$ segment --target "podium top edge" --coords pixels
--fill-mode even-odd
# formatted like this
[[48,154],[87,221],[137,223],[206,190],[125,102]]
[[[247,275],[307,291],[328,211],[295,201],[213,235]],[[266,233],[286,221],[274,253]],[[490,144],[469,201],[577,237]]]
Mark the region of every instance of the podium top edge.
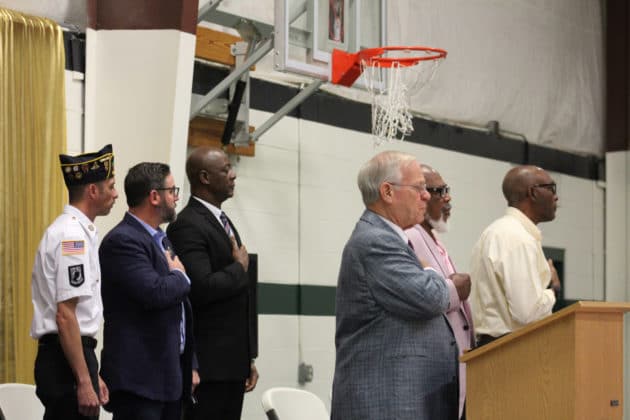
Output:
[[538,321],[532,323],[520,329],[501,337],[490,343],[478,348],[469,351],[460,356],[460,361],[464,363],[504,345],[505,344],[557,320],[571,315],[575,313],[619,313],[630,312],[630,302],[615,302],[593,301],[579,301],[571,305]]
[[618,312],[626,312],[630,311],[630,302],[615,302],[593,301],[579,301],[558,312],[559,313],[565,310],[568,310],[568,312],[575,311]]

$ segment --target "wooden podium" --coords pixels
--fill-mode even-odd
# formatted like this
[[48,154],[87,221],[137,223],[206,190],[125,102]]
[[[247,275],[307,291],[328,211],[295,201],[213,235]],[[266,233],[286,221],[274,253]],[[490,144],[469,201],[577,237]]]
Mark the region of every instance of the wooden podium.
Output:
[[467,364],[467,387],[466,410],[467,420],[504,420],[525,419],[529,420],[600,419],[623,419],[623,327],[624,313],[630,310],[630,303],[578,302],[552,315],[496,340],[489,344],[463,354],[459,359]]

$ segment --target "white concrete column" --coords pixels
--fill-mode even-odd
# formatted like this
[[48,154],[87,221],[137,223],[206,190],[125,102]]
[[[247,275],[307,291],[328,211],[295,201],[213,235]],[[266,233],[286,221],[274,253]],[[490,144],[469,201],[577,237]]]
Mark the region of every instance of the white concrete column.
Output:
[[143,0],[131,2],[124,0],[91,0],[88,8],[89,24],[86,36],[85,150],[96,150],[104,144],[112,143],[114,148],[116,175],[120,198],[109,217],[99,218],[99,230],[103,235],[120,220],[127,208],[123,190],[123,180],[129,168],[142,161],[164,162],[170,165],[177,185],[183,185],[185,177],[185,165],[194,58],[197,0]]
[[[630,248],[628,241],[630,234],[630,215],[628,211],[630,207],[630,173],[628,169],[630,162],[630,152],[625,151],[607,152],[606,157],[606,209],[605,213],[606,221],[606,258],[605,301],[628,301],[628,280],[629,276],[628,269],[630,258]],[[630,399],[630,338],[630,324],[626,314],[624,349],[624,418],[630,418],[630,408],[628,403]]]
[[610,301],[628,301],[628,261],[630,261],[630,249],[628,242],[630,231],[630,222],[628,210],[630,206],[630,195],[628,191],[630,187],[630,174],[628,170],[630,155],[628,151],[619,151],[606,153],[606,209],[605,213],[606,223],[606,238],[605,242],[606,252],[605,300]]

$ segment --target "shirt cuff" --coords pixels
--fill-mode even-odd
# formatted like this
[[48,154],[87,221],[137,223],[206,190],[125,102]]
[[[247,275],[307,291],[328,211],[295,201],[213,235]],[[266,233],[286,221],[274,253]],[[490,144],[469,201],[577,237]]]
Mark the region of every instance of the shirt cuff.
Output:
[[181,273],[185,278],[190,286],[191,282],[191,281],[185,272],[178,268],[174,268],[170,271],[177,271]]

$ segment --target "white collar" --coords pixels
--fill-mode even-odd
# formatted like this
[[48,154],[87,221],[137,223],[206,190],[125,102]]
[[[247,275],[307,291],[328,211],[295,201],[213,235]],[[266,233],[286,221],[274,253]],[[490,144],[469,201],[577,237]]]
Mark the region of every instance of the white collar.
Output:
[[528,233],[530,233],[537,241],[542,242],[542,234],[540,230],[523,212],[518,209],[514,207],[507,207],[505,215],[513,217],[518,220]]
[[404,244],[408,244],[409,240],[404,231],[401,227],[397,225],[388,219],[382,216],[377,213],[374,213],[380,218],[397,233],[400,237]]
[[68,214],[77,219],[86,232],[92,237],[97,235],[97,229],[95,224],[80,210],[76,207],[70,204],[64,205],[63,213]]
[[220,217],[223,212],[221,209],[208,202],[203,200],[193,195],[191,196],[202,204],[209,210],[210,210],[215,217],[220,221]]

